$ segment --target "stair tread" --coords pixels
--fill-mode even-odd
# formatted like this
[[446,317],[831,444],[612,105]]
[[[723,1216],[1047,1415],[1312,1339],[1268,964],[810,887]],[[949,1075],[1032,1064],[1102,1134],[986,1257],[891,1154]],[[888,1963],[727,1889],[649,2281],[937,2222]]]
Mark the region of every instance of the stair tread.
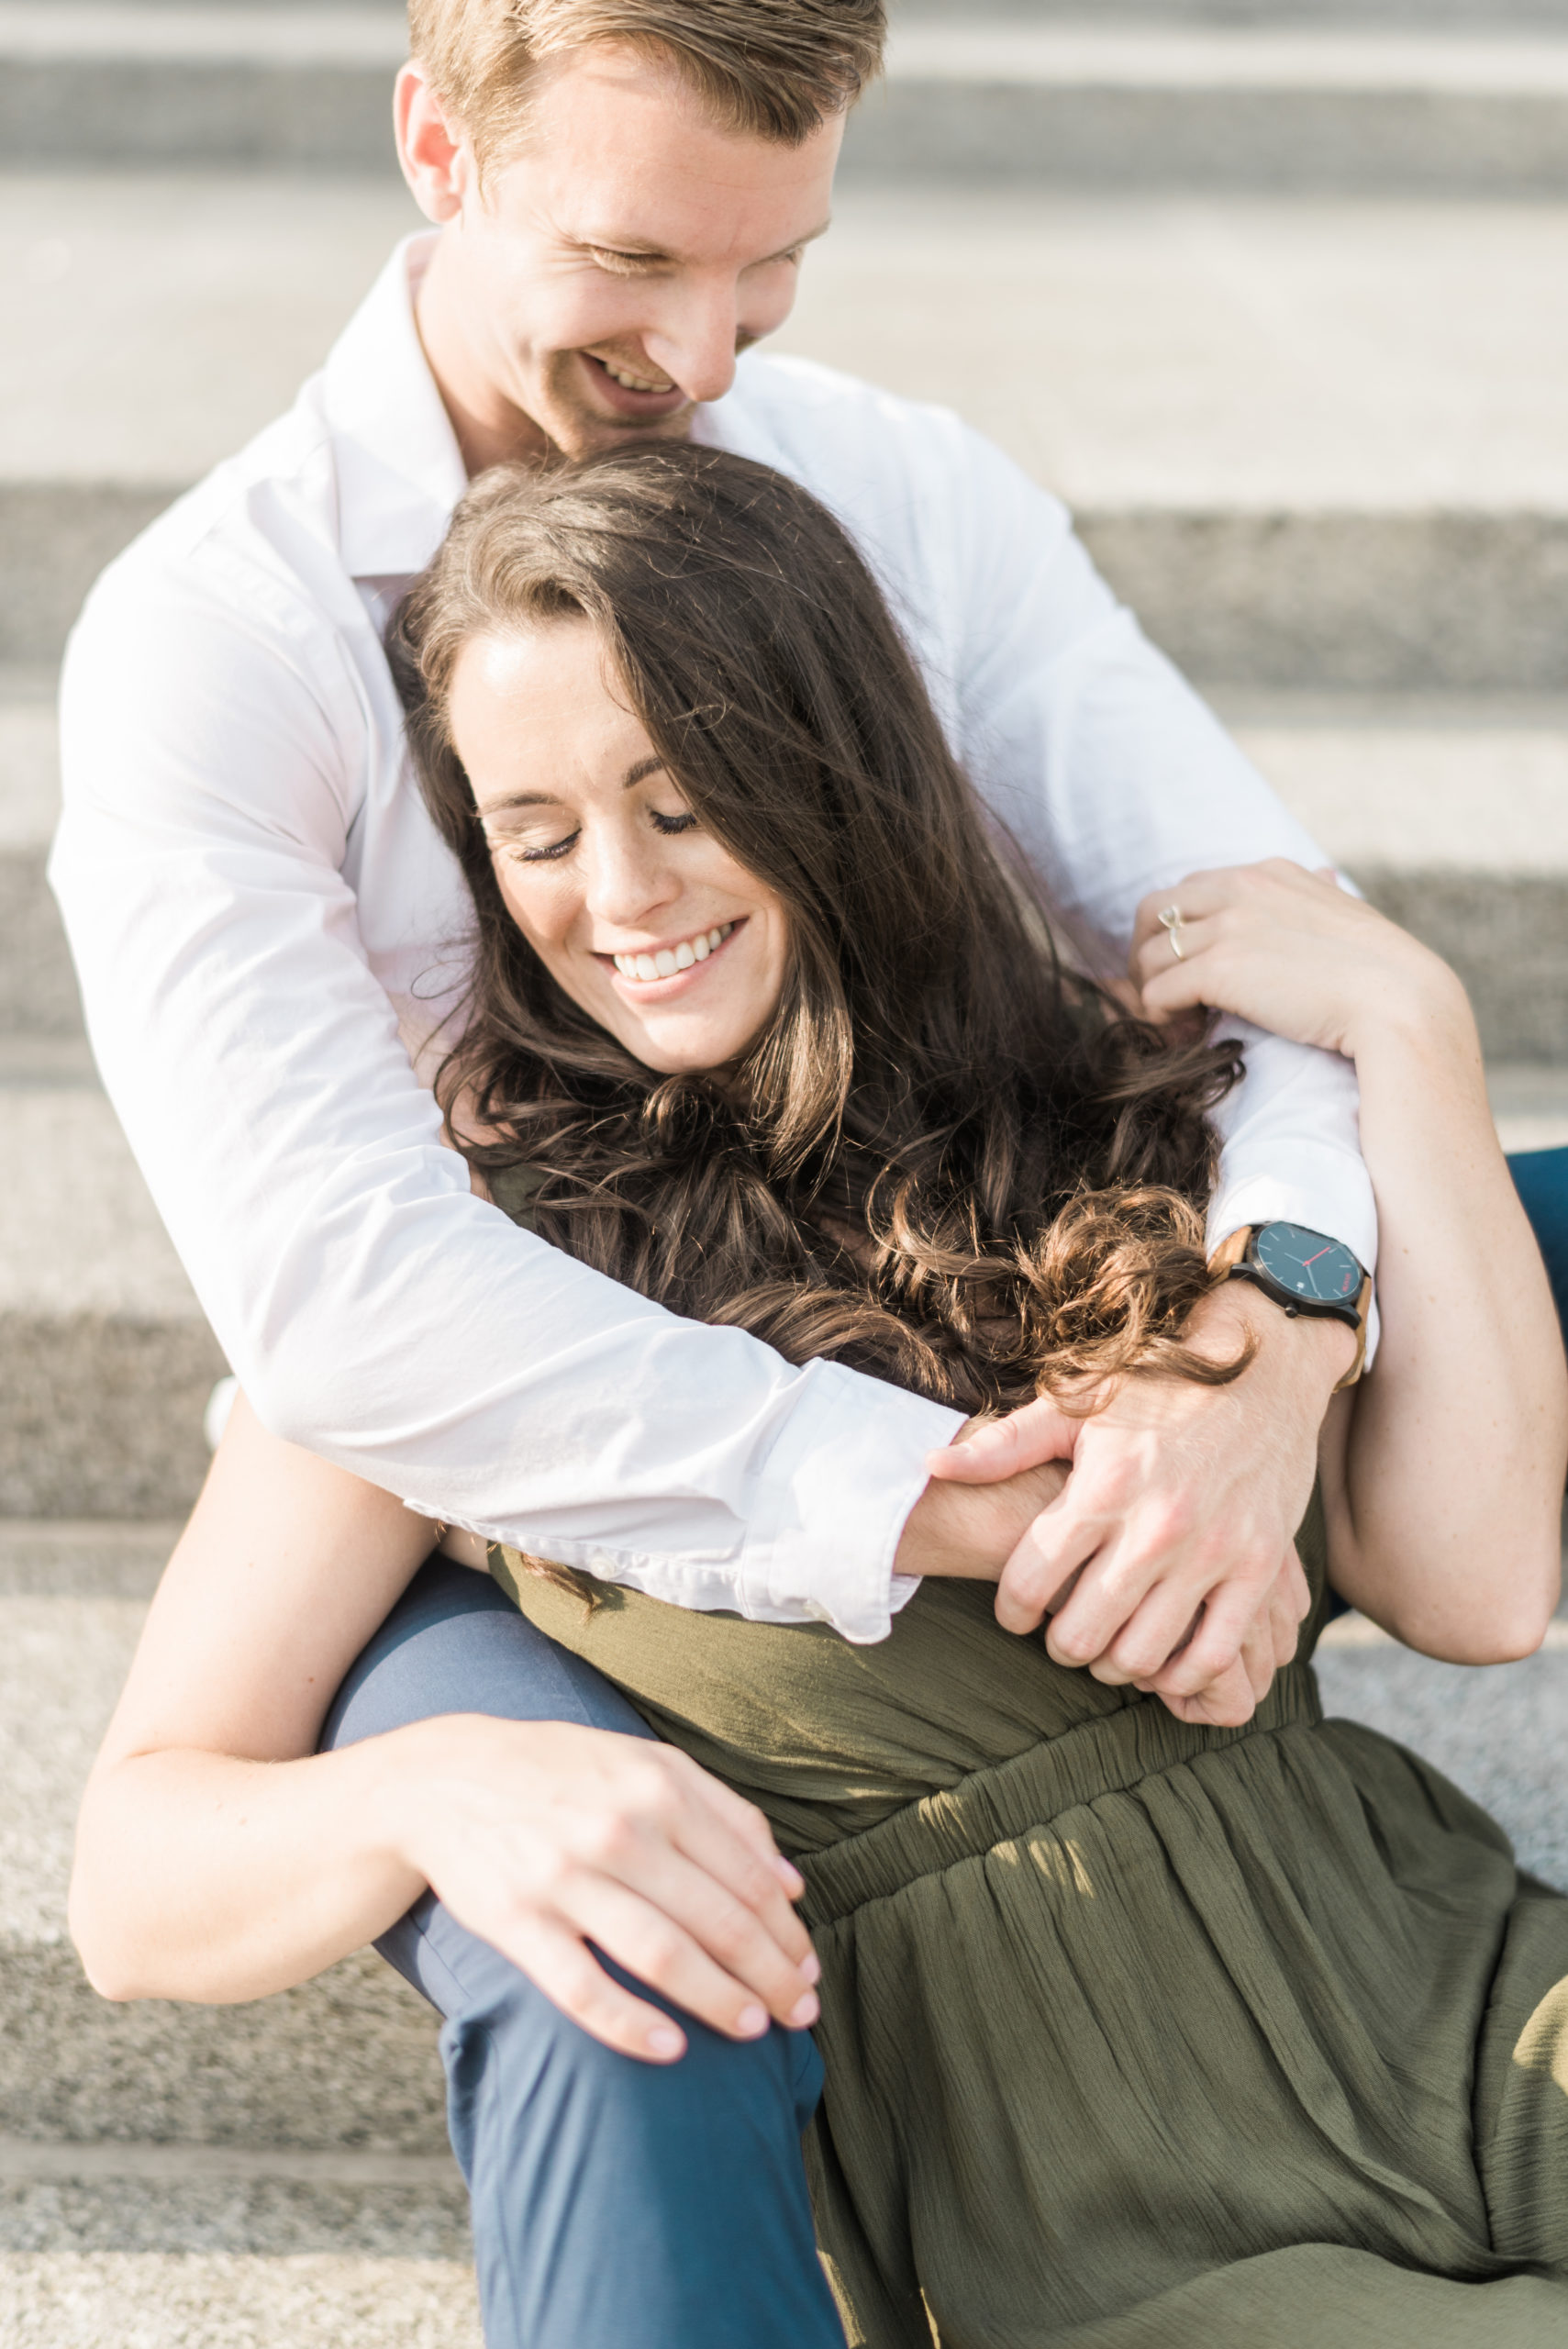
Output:
[[[908,394],[951,403],[1077,506],[1195,511],[1568,512],[1568,450],[1557,389],[1568,370],[1568,314],[1556,295],[1568,268],[1568,204],[1428,206],[1338,200],[1073,198],[1039,191],[849,187],[840,192],[833,234],[809,257],[796,313],[771,347],[811,355]],[[223,175],[10,174],[0,177],[15,255],[12,359],[0,358],[0,435],[6,481],[183,486],[279,413],[325,351],[398,234],[417,224],[406,195],[364,184]]]

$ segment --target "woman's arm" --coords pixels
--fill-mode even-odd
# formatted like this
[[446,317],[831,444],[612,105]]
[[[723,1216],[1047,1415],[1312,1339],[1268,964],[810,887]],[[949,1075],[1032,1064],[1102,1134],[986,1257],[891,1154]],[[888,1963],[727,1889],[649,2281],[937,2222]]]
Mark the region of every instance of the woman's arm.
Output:
[[388,1928],[428,1886],[596,2037],[632,2054],[669,2061],[684,2044],[664,2013],[627,1994],[591,1956],[588,1939],[689,2010],[736,2037],[756,2036],[768,2020],[808,2021],[816,1960],[786,1897],[800,1887],[758,1812],[670,1746],[578,1726],[462,1716],[433,1720],[324,1755],[314,1752],[324,1717],[344,1674],[430,1550],[433,1529],[384,1493],[266,1434],[240,1398],[194,1516],[171,1561],[83,1803],[71,1898],[71,1927],[90,1978],[106,1997],[245,2000],[305,1979]]
[[1183,908],[1184,960],[1174,962],[1152,899],[1141,910],[1132,967],[1151,1016],[1165,1018],[1202,1004],[1353,1059],[1361,1089],[1362,1148],[1377,1194],[1382,1343],[1373,1371],[1330,1408],[1321,1462],[1333,1586],[1411,1647],[1451,1661],[1484,1664],[1531,1653],[1540,1642],[1560,1587],[1560,1513],[1568,1451],[1568,1366],[1545,1271],[1495,1134],[1473,1018],[1459,980],[1434,954],[1326,876],[1277,862],[1190,878],[1161,899]]

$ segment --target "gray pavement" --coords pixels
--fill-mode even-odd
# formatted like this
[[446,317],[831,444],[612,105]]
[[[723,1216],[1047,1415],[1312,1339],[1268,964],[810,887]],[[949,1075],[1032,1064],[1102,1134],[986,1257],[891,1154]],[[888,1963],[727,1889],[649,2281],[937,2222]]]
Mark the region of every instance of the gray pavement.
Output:
[[[776,344],[960,409],[1076,508],[1090,543],[1158,637],[1194,674],[1234,683],[1340,690],[1549,693],[1568,690],[1568,462],[1557,391],[1568,370],[1568,206],[1068,197],[913,187],[844,190],[834,233],[809,257],[797,313]],[[413,212],[400,190],[233,176],[12,175],[0,181],[11,231],[4,271],[12,329],[0,364],[0,661],[49,664],[94,570],[162,503],[285,406]]]
[[[1536,1656],[1512,1664],[1477,1669],[1439,1664],[1390,1643],[1362,1646],[1330,1643],[1319,1653],[1318,1668],[1326,1713],[1365,1722],[1432,1762],[1507,1829],[1521,1865],[1568,1891],[1568,1642],[1554,1637],[1553,1644]],[[1561,1618],[1553,1635],[1568,1629]]]
[[[924,10],[896,17],[884,77],[851,118],[844,155],[848,175],[1099,185],[1247,186],[1495,193],[1562,189],[1568,180],[1568,39],[1551,16],[1505,24],[1481,17],[1283,20],[1172,14],[1155,24],[1010,9],[999,14]],[[183,161],[391,173],[388,120],[391,77],[405,50],[401,14],[394,8],[94,5],[94,0],[0,0],[0,133],[11,156],[45,164]]]

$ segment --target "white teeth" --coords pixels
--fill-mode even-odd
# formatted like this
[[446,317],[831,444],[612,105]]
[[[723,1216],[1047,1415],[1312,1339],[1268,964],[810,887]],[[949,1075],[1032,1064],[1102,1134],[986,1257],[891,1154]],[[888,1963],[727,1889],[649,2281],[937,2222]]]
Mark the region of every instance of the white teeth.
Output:
[[639,378],[606,361],[601,361],[607,373],[622,386],[637,392],[664,394],[675,388],[672,382],[656,383]]
[[610,958],[622,976],[644,983],[669,977],[706,960],[730,934],[736,925],[728,922],[681,942],[674,949],[664,948],[653,952],[617,953]]

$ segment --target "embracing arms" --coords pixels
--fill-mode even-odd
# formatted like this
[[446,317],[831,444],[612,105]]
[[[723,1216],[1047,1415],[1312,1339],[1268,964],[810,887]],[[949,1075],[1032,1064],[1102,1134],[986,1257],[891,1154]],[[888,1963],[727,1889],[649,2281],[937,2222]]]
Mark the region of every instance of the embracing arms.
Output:
[[[1134,967],[1156,1017],[1212,1005],[1353,1061],[1360,1082],[1362,1143],[1377,1195],[1384,1336],[1373,1370],[1330,1408],[1321,1449],[1332,1583],[1341,1595],[1412,1647],[1452,1661],[1481,1664],[1525,1654],[1539,1645],[1560,1590],[1560,1518],[1568,1451],[1568,1364],[1546,1274],[1495,1133],[1473,1017],[1458,979],[1434,954],[1326,876],[1286,863],[1192,876],[1181,885],[1186,958],[1172,961],[1151,901],[1141,912]],[[1255,1323],[1278,1309],[1258,1299],[1243,1308]]]
[[[465,1926],[498,1948],[586,2030],[627,2054],[668,2062],[684,2043],[667,2014],[628,1993],[594,1959],[589,1941],[680,2006],[737,2039],[814,2019],[817,1963],[791,1902],[802,1887],[759,1812],[671,1745],[575,1724],[448,1715],[318,1754],[320,1726],[346,1671],[430,1550],[435,1530],[379,1489],[267,1434],[241,1398],[159,1593],[83,1803],[71,1899],[71,1926],[92,1982],[108,1997],[232,2001],[256,1997],[305,1979],[386,1930],[430,1886]],[[978,1498],[1003,1554],[1060,1476],[1050,1469]],[[966,1561],[959,1528],[942,1534],[950,1564]]]

